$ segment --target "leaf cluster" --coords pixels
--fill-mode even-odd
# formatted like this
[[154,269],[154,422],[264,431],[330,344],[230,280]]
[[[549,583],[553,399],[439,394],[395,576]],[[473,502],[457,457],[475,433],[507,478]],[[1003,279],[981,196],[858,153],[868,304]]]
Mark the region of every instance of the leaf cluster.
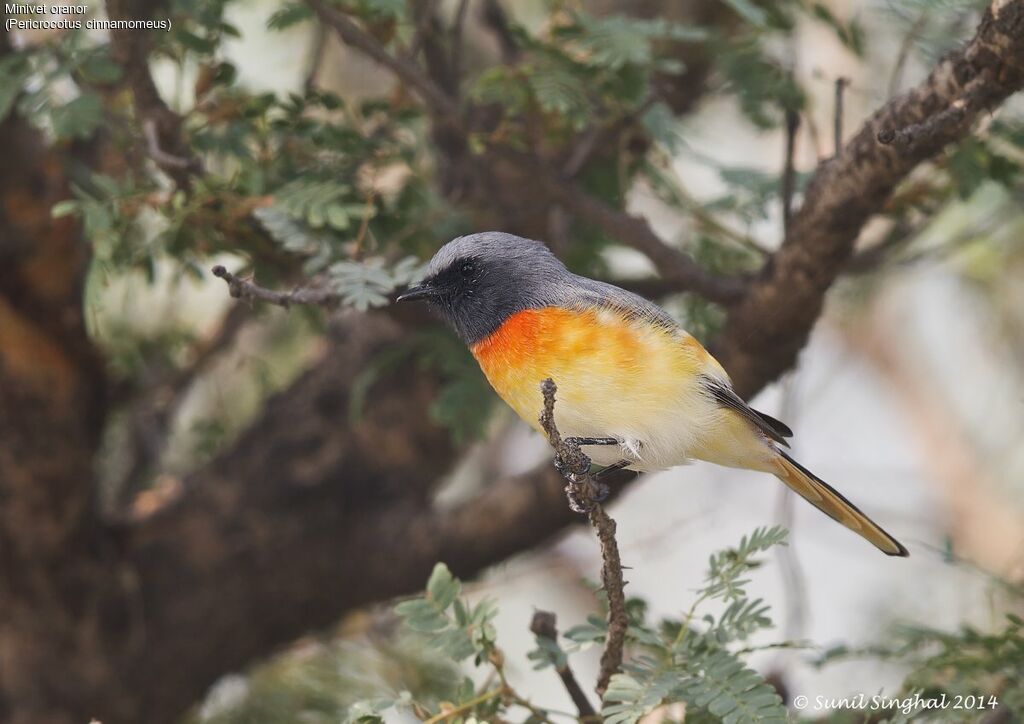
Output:
[[[630,622],[627,638],[631,655],[620,673],[614,675],[603,700],[602,717],[613,724],[631,724],[660,706],[685,701],[688,719],[733,723],[786,721],[786,712],[777,693],[743,658],[761,647],[750,644],[750,636],[771,626],[766,603],[745,596],[746,575],[758,566],[758,555],[785,542],[786,532],[777,527],[757,529],[742,539],[737,547],[711,556],[706,581],[685,617],[648,623],[645,603],[635,599],[628,603]],[[476,666],[491,666],[500,685],[496,686],[488,679],[479,687],[467,687],[458,699],[441,706],[441,712],[457,712],[459,720],[507,717],[506,711],[518,707],[528,710],[532,721],[549,721],[551,714],[535,706],[509,686],[504,674],[504,656],[498,648],[492,621],[497,612],[496,604],[486,600],[473,606],[460,599],[461,585],[443,564],[435,566],[424,596],[401,602],[396,609],[407,627],[423,636],[427,644],[455,663],[472,659]],[[537,669],[569,667],[574,654],[603,642],[608,631],[604,617],[594,613],[584,623],[571,627],[558,641],[538,635],[536,648],[527,655]],[[391,707],[408,708],[411,702],[398,698],[359,705],[350,712],[350,721],[383,721],[384,712]],[[704,612],[699,621],[694,620],[705,604],[714,601],[726,603],[721,613]],[[433,711],[423,711],[424,719]]]

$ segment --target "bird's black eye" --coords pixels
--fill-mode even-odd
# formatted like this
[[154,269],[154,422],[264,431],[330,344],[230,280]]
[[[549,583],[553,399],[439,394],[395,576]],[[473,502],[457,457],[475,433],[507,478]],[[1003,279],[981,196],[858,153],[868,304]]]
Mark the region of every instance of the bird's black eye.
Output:
[[467,261],[462,263],[460,267],[460,272],[463,277],[467,277],[472,276],[475,272],[475,266],[471,261]]

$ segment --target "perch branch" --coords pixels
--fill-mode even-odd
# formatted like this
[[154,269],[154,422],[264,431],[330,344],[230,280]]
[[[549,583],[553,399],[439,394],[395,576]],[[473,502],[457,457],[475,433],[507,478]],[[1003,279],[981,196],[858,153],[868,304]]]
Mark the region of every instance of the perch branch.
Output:
[[601,504],[603,486],[589,473],[591,461],[571,438],[563,438],[558,430],[554,417],[556,385],[549,377],[541,385],[544,402],[540,423],[556,455],[555,465],[568,482],[566,490],[572,508],[586,513],[600,543],[602,554],[602,584],[608,598],[608,631],[606,643],[601,659],[596,691],[602,697],[612,675],[621,668],[628,619],[625,602],[623,571],[615,534],[616,523],[604,510]]
[[[590,702],[567,662],[554,668],[559,676],[567,692],[571,698],[581,718],[585,719],[595,717],[596,713]],[[547,639],[557,644],[558,631],[556,613],[544,611],[536,611],[531,621],[530,630],[538,637]]]
[[283,307],[287,309],[294,304],[301,305],[311,305],[327,307],[334,307],[341,301],[338,292],[332,289],[320,287],[300,287],[288,292],[284,292],[268,289],[246,279],[241,278],[227,271],[225,267],[218,265],[211,270],[214,275],[225,280],[228,285],[230,295],[237,299],[260,300]]

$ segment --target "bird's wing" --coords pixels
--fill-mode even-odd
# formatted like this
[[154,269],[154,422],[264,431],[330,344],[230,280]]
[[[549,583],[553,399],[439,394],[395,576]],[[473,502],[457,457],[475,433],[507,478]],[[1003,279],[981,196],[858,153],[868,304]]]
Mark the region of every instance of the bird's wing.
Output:
[[[576,276],[573,287],[573,303],[582,306],[614,309],[630,318],[640,318],[668,329],[681,330],[680,325],[662,308],[638,295],[611,284]],[[787,438],[794,434],[784,423],[751,408],[733,391],[726,373],[716,361],[708,355],[708,362],[711,366],[710,374],[701,375],[701,382],[707,391],[719,405],[735,411],[771,440],[788,447]]]
[[680,329],[678,322],[661,307],[634,293],[610,284],[574,275],[574,283],[571,288],[573,299],[569,302],[585,307],[610,308],[622,313],[628,318],[641,318],[668,329]]
[[752,424],[770,439],[784,446],[790,447],[785,438],[792,437],[793,433],[789,427],[780,421],[766,414],[749,407],[735,392],[728,383],[710,376],[702,376],[701,382],[714,399],[721,405],[736,412]]

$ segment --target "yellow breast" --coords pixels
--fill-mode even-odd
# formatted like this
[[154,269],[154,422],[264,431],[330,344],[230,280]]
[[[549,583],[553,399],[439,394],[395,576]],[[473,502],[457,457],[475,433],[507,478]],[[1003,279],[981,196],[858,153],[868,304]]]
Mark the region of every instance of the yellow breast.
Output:
[[511,316],[497,331],[472,347],[472,352],[495,391],[530,425],[539,430],[538,419],[543,403],[539,384],[550,376],[558,386],[556,421],[564,435],[612,435],[646,443],[663,434],[657,429],[687,416],[687,409],[702,401],[697,375],[711,366],[721,370],[699,343],[680,329],[667,329],[642,318],[632,319],[609,309],[573,310],[549,307],[521,311]]

